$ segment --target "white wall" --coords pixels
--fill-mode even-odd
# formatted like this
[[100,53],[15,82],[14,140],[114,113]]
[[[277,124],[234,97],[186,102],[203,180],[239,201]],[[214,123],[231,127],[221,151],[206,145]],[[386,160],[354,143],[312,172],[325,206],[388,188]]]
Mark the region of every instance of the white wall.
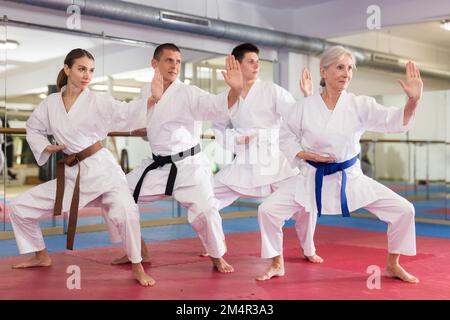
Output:
[[[376,149],[376,156],[375,160],[376,168],[376,177],[381,178],[407,180],[418,179],[423,180],[427,179],[434,180],[445,180],[446,172],[446,164],[448,160],[446,153],[446,149],[444,144],[418,144],[407,146],[406,144],[392,143],[378,143]],[[446,121],[448,117],[450,106],[447,102],[449,91],[436,91],[432,92],[425,92],[416,112],[414,123],[408,134],[390,134],[368,133],[363,136],[363,138],[372,139],[385,139],[414,140],[445,141],[448,124]],[[387,106],[400,107],[404,105],[406,100],[404,95],[387,95],[385,96],[377,97],[377,101],[382,104]]]

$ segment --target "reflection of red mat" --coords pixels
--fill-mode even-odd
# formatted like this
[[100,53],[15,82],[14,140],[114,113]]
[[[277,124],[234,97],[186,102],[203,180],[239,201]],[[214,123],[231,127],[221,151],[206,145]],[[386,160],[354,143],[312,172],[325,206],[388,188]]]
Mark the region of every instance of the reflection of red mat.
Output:
[[[148,243],[152,257],[152,265],[145,268],[158,281],[154,288],[140,288],[131,277],[130,266],[110,266],[109,261],[123,253],[123,248],[117,247],[78,250],[52,254],[54,267],[26,270],[11,270],[10,265],[23,259],[23,257],[0,258],[0,298],[5,299],[190,299],[221,299],[225,300],[240,299],[450,299],[450,275],[447,270],[450,263],[450,239],[417,237],[418,256],[412,257],[402,257],[403,266],[422,280],[419,285],[410,285],[397,280],[381,277],[381,290],[369,290],[366,285],[369,274],[366,273],[367,267],[374,264],[384,268],[386,257],[386,235],[383,233],[318,225],[316,235],[316,245],[319,254],[325,258],[325,263],[320,265],[312,264],[298,258],[298,243],[293,228],[286,228],[285,241],[286,276],[261,283],[254,280],[255,275],[260,274],[268,264],[259,257],[259,233],[243,233],[227,235],[228,253],[226,257],[235,267],[234,274],[220,274],[212,269],[209,259],[198,257],[203,248],[197,238]],[[81,269],[81,290],[69,290],[65,287],[68,275],[65,269],[70,265],[78,265]]]
[[450,215],[450,208],[440,208],[436,209],[422,210],[419,212],[423,213],[438,214],[446,215]]
[[[102,216],[102,213],[100,208],[92,207],[88,208],[84,208],[80,210],[79,211],[79,217],[98,217]],[[148,212],[159,212],[167,210],[166,208],[154,207],[140,207],[139,209],[141,213]],[[8,222],[10,221],[9,216],[7,213],[5,217],[3,216],[5,211],[2,205],[1,207],[0,216],[0,221],[3,221],[3,218],[5,218],[5,221]],[[63,219],[62,215],[54,217],[58,220]],[[48,218],[53,220],[53,217]],[[8,210],[8,205],[7,208]]]
[[435,213],[440,214],[449,214],[450,216],[450,208],[446,209],[448,208],[441,208],[437,209],[433,209],[425,210],[421,210],[421,212]]

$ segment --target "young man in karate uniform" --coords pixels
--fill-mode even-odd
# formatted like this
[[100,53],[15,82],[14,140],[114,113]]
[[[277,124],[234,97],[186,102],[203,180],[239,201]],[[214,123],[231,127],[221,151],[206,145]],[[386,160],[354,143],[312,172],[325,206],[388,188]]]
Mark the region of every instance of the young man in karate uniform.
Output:
[[[289,117],[295,107],[295,100],[289,92],[272,82],[259,80],[260,67],[259,58],[259,49],[251,43],[243,43],[233,49],[232,54],[239,63],[244,82],[244,87],[238,101],[230,110],[230,119],[214,122],[216,140],[226,149],[235,154],[232,163],[221,169],[215,176],[215,194],[220,203],[220,209],[229,205],[240,197],[266,198],[288,179],[294,177],[298,174],[298,169],[290,165],[285,156],[279,149],[279,129],[284,117]],[[306,259],[314,263],[322,263],[323,259],[316,254],[313,238],[315,223],[312,223],[310,215],[300,212],[292,217],[297,221],[295,227],[303,250],[303,254]],[[305,96],[310,95],[312,89],[311,80],[305,72],[302,78],[301,88]]]

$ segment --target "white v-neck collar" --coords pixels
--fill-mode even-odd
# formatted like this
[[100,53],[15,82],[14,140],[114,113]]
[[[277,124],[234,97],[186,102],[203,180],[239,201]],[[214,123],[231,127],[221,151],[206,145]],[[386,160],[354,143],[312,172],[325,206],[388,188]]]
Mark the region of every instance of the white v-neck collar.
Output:
[[341,103],[340,102],[342,101],[343,97],[346,93],[346,92],[344,89],[339,96],[339,97],[334,108],[335,109],[329,109],[324,100],[321,94],[321,92],[318,93],[318,98],[320,99],[322,107],[327,111],[331,111],[333,114],[338,109]]
[[247,93],[247,94],[245,98],[241,96],[239,97],[244,101],[245,101],[250,97],[252,96],[255,91],[256,91],[255,86],[258,86],[261,82],[262,81],[258,78],[252,85]]
[[74,108],[78,106],[80,100],[89,90],[90,89],[86,88],[81,92],[72,105],[69,111],[66,110],[64,103],[63,97],[63,93],[66,89],[66,86],[61,87],[60,96],[62,107],[66,115],[67,115],[71,114]]
[[158,101],[158,105],[163,105],[165,101],[167,101],[173,93],[174,92],[175,92],[177,87],[181,84],[181,82],[178,78],[172,82],[163,93],[159,102]]

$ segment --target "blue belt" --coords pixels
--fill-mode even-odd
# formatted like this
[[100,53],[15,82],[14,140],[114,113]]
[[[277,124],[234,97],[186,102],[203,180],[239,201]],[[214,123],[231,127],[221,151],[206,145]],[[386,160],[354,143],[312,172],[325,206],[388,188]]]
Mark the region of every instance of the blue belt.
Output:
[[316,202],[319,218],[321,215],[321,210],[322,206],[321,201],[323,178],[324,176],[333,174],[342,171],[342,180],[340,196],[342,214],[345,218],[350,216],[349,210],[347,204],[347,199],[345,190],[346,188],[346,181],[347,179],[345,169],[349,168],[355,164],[358,158],[358,155],[344,162],[338,163],[329,163],[315,162],[306,160],[307,163],[316,168],[315,181],[315,192]]

